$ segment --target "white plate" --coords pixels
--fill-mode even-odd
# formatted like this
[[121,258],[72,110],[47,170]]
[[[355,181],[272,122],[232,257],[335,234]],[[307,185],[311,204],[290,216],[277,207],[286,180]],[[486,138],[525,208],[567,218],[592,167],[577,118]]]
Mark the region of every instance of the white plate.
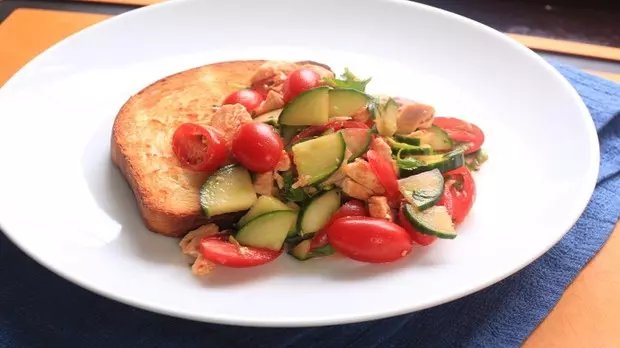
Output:
[[[11,79],[0,92],[0,154],[3,165],[0,183],[0,222],[7,236],[31,257],[72,282],[110,298],[153,311],[202,321],[259,326],[293,326],[322,325],[361,321],[415,311],[459,298],[492,284],[526,266],[556,243],[580,216],[594,188],[599,158],[597,136],[587,108],[564,78],[538,56],[499,33],[470,20],[426,6],[402,1],[323,0],[309,1],[273,0],[219,1],[190,0],[168,2],[121,15],[76,34],[36,58]],[[200,280],[192,276],[175,240],[150,233],[142,225],[130,190],[109,159],[110,128],[117,111],[131,94],[163,76],[203,64],[224,60],[252,58],[309,59],[325,62],[340,71],[347,65],[361,76],[372,76],[371,91],[396,94],[435,104],[440,115],[454,115],[478,123],[486,133],[490,160],[476,176],[478,193],[474,209],[455,240],[439,242],[393,265],[367,265],[341,259],[327,259],[301,263],[285,256],[264,267],[242,270],[219,269],[210,277]]]

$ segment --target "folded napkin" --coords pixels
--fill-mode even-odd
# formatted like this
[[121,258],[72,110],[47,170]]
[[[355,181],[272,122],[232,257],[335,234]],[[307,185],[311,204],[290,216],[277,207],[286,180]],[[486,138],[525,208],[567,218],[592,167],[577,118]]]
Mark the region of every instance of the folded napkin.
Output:
[[584,214],[566,236],[546,254],[519,272],[495,285],[456,301],[412,314],[371,322],[318,328],[276,329],[236,327],[201,323],[168,317],[132,308],[88,292],[56,276],[31,260],[0,233],[0,347],[220,347],[267,347],[272,348],[295,347],[365,347],[515,347],[521,344],[556,303],[567,286],[607,239],[617,221],[620,209],[620,85],[587,74],[566,66],[552,62],[555,67],[573,84],[589,108],[599,134],[601,150],[601,167],[596,190]]

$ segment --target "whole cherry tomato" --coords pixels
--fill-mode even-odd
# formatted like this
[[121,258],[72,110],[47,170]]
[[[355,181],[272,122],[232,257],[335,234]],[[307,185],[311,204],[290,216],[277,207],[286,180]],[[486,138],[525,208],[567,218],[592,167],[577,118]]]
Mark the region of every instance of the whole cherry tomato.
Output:
[[214,129],[209,126],[205,127],[192,123],[185,123],[178,127],[173,134],[172,141],[172,150],[176,157],[183,167],[195,171],[213,171],[219,168],[225,162],[227,150],[223,136]]
[[369,150],[366,155],[371,168],[386,192],[386,197],[390,200],[397,200],[400,195],[400,192],[398,186],[398,178],[392,163],[387,159],[383,157],[373,150]]
[[317,87],[321,84],[321,80],[320,75],[316,72],[310,69],[301,68],[301,69],[296,70],[289,74],[282,87],[283,97],[285,103],[289,102],[301,93],[309,89]]
[[262,265],[272,261],[279,257],[283,250],[275,251],[267,249],[247,247],[238,245],[227,240],[226,237],[218,236],[208,236],[202,238],[200,242],[200,252],[204,258],[216,264],[234,268],[241,268],[252,267]]
[[399,210],[398,214],[399,218],[398,222],[400,226],[407,230],[415,243],[424,246],[430,245],[437,240],[437,237],[432,235],[424,234],[413,227],[407,219],[404,214],[404,204]]
[[373,263],[385,263],[395,261],[404,257],[410,253],[412,249],[412,239],[409,233],[399,225],[381,218],[375,218],[363,216],[354,216],[350,217],[343,217],[335,220],[327,230],[329,244],[338,252],[343,255],[357,261]]
[[468,144],[465,150],[465,154],[473,153],[481,147],[485,140],[485,136],[482,130],[476,125],[457,118],[449,117],[435,117],[433,123],[444,130],[453,141],[459,142]]
[[259,106],[263,102],[264,98],[260,93],[254,90],[248,89],[242,89],[231,93],[224,100],[222,104],[224,105],[229,104],[234,104],[238,103],[242,105],[246,108],[248,112],[251,112]]
[[364,203],[364,202],[357,200],[350,200],[345,203],[333,214],[331,218],[323,228],[316,233],[311,242],[311,249],[319,248],[328,244],[327,229],[332,225],[334,221],[340,218],[350,216],[367,216],[368,212]]
[[[445,191],[449,191],[449,197],[445,199],[450,201],[452,208],[451,214],[454,223],[458,224],[464,221],[466,217],[469,213],[475,201],[476,195],[476,189],[475,182],[470,171],[465,165],[452,171],[444,173],[445,183]],[[446,206],[446,207],[450,213],[450,209]]]
[[370,129],[367,125],[363,123],[355,121],[333,121],[323,125],[311,126],[305,129],[299,133],[291,139],[290,143],[293,144],[302,139],[315,136],[319,136],[329,129],[336,131],[347,128],[353,128]]
[[276,134],[271,126],[263,123],[252,122],[241,125],[238,130],[232,142],[232,151],[235,157],[245,167],[254,172],[261,173],[273,170],[276,166],[282,154],[283,146],[282,140],[278,134]]

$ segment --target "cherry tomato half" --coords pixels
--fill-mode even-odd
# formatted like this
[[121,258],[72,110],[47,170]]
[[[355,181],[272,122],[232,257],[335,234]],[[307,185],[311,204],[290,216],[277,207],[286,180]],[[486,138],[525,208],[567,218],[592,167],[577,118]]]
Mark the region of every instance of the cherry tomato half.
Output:
[[183,167],[195,171],[213,171],[217,169],[222,165],[226,158],[227,148],[226,150],[225,140],[221,134],[209,126],[205,127],[192,123],[185,123],[178,127],[173,134],[172,141],[172,148],[173,152]]
[[311,126],[305,129],[292,138],[290,143],[292,144],[302,139],[314,136],[317,136],[322,134],[329,129],[336,131],[346,128],[356,128],[369,129],[369,126],[363,123],[355,121],[333,121],[323,125]]
[[244,124],[240,126],[232,142],[232,150],[233,154],[242,165],[251,171],[261,173],[273,170],[276,166],[282,154],[283,146],[282,138],[276,134],[271,126],[263,123],[254,122]]
[[334,221],[340,218],[350,216],[368,216],[368,212],[364,203],[364,202],[357,200],[350,200],[342,205],[332,216],[325,226],[314,236],[311,242],[311,249],[319,248],[328,244],[327,229],[332,225]]
[[282,87],[283,97],[285,103],[289,102],[301,93],[309,89],[317,87],[321,84],[321,80],[320,75],[316,72],[310,69],[303,68],[294,71],[289,74]]
[[404,228],[411,235],[413,242],[420,245],[425,246],[429,245],[436,241],[437,237],[432,235],[424,234],[419,231],[413,227],[407,219],[404,214],[404,206],[401,206],[398,213],[399,219],[398,221],[400,226]]
[[260,93],[254,90],[248,89],[242,89],[231,93],[224,100],[222,104],[224,105],[229,104],[234,104],[238,103],[242,105],[246,108],[248,112],[251,112],[259,106],[263,102],[264,98]]
[[265,249],[241,246],[230,242],[226,238],[221,236],[208,236],[201,239],[200,244],[200,252],[204,258],[216,264],[236,268],[241,268],[252,267],[262,265],[275,260],[282,252],[282,250],[276,251]]
[[451,215],[455,224],[458,224],[465,220],[472,207],[476,197],[476,189],[475,182],[468,167],[462,166],[452,171],[444,173],[444,176],[446,184],[446,190],[450,193],[448,198],[451,202],[452,210]]
[[327,230],[329,244],[338,252],[345,256],[357,261],[375,263],[383,263],[395,261],[409,254],[412,249],[412,240],[410,234],[400,226],[385,219],[362,216],[354,216],[336,219]]
[[473,153],[481,147],[485,140],[485,136],[482,130],[476,125],[457,118],[449,117],[435,117],[433,123],[444,130],[445,130],[449,137],[456,142],[467,143],[468,145],[465,151],[465,154]]
[[400,192],[398,186],[397,175],[394,168],[388,159],[384,158],[377,152],[373,150],[369,150],[366,154],[371,168],[386,192],[386,197],[390,200],[397,200],[400,195]]

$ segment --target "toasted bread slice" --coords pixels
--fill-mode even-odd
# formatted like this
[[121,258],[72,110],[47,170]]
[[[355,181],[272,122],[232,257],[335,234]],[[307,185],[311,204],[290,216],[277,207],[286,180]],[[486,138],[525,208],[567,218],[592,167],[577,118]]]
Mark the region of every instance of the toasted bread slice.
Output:
[[[203,125],[209,125],[215,111],[213,105],[219,105],[225,96],[237,89],[239,85],[248,85],[252,76],[264,60],[223,62],[199,67],[166,77],[153,83],[129,99],[120,110],[114,123],[111,141],[112,161],[121,171],[134,193],[143,220],[147,228],[154,232],[177,237],[208,222],[225,224],[234,218],[229,215],[223,215],[210,220],[203,215],[199,202],[199,191],[208,174],[190,171],[181,167],[174,156],[171,146],[172,134],[179,125],[186,122],[192,122]],[[317,63],[307,61],[298,63],[325,66]]]

